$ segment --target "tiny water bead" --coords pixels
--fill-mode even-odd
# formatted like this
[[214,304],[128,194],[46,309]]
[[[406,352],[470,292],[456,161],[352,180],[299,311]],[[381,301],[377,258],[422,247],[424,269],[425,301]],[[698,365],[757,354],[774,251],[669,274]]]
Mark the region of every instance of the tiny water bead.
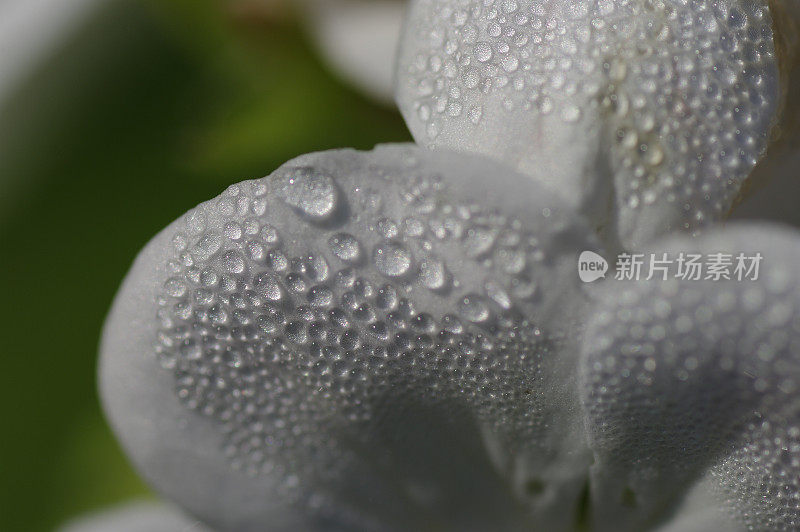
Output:
[[[551,441],[567,435],[551,432],[564,412],[533,391],[556,385],[549,376],[563,360],[565,319],[536,310],[542,300],[547,308],[570,308],[555,301],[582,298],[576,278],[558,264],[573,264],[572,250],[594,247],[587,229],[556,201],[525,178],[485,160],[444,152],[430,152],[409,146],[384,146],[369,154],[346,150],[307,155],[291,162],[266,178],[234,185],[221,196],[190,211],[164,237],[172,243],[157,264],[138,265],[131,277],[149,284],[153,272],[169,267],[157,286],[157,308],[141,309],[155,321],[147,342],[162,370],[172,375],[174,395],[187,410],[212,422],[223,441],[219,451],[231,468],[273,486],[276,500],[352,526],[387,518],[412,525],[432,508],[397,496],[396,483],[416,483],[402,462],[372,465],[385,457],[373,447],[377,433],[406,438],[412,427],[388,421],[415,404],[432,413],[442,410],[455,420],[463,409],[478,426],[463,442],[489,434],[510,460],[520,460],[522,470],[544,468],[560,455]],[[427,472],[439,497],[458,497],[465,484]],[[511,204],[487,192],[500,188],[512,194],[519,188],[535,199]],[[353,483],[367,482],[371,491],[384,493],[377,501],[352,492]],[[555,235],[574,234],[574,241],[562,242],[552,252],[541,244]],[[544,287],[541,299],[532,300],[519,287],[533,283]],[[525,492],[511,476],[505,480],[509,494]],[[553,213],[548,221],[534,214],[546,209]],[[496,178],[483,193],[485,174]],[[554,519],[565,520],[563,512],[553,510]]]
[[346,233],[339,233],[329,238],[329,244],[334,254],[341,260],[345,262],[359,262],[362,253],[360,244],[356,238]]
[[474,294],[469,294],[461,299],[459,303],[459,309],[463,317],[470,322],[478,323],[486,321],[491,315],[490,309],[481,296]]
[[413,260],[411,255],[407,249],[401,244],[396,242],[386,242],[381,244],[375,249],[373,257],[375,267],[379,272],[388,277],[401,277],[409,273],[411,269]]
[[446,266],[444,262],[435,257],[430,257],[422,261],[420,268],[420,280],[422,284],[431,290],[441,290],[446,288],[449,282],[450,275],[447,271]]

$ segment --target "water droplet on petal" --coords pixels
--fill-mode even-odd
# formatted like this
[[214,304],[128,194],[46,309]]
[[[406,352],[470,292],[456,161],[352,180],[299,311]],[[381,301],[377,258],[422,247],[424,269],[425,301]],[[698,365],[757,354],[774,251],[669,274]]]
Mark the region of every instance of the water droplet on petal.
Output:
[[420,265],[420,280],[424,286],[431,290],[440,290],[446,287],[449,280],[449,276],[444,263],[440,260],[433,258],[427,258]]
[[277,279],[272,275],[266,272],[257,275],[254,281],[254,285],[257,291],[269,300],[276,301],[280,300],[282,297],[282,289]]
[[333,293],[331,289],[323,285],[312,287],[307,296],[310,304],[315,307],[327,307],[331,305],[333,301]]
[[278,184],[277,195],[285,202],[297,210],[308,219],[316,221],[324,221],[330,218],[335,212],[340,200],[338,190],[334,181],[330,176],[312,168],[301,167],[288,170],[277,178]]
[[400,244],[395,242],[387,242],[380,245],[375,249],[373,258],[376,269],[385,276],[390,277],[401,277],[406,275],[412,267],[413,258],[407,249]]
[[508,294],[499,283],[492,281],[488,281],[485,286],[486,293],[495,303],[504,309],[508,310],[511,306],[511,301]]
[[242,273],[245,268],[245,264],[244,259],[241,254],[235,251],[228,251],[223,256],[222,260],[223,266],[229,273],[238,274]]
[[339,233],[329,238],[329,246],[336,257],[345,262],[357,262],[361,256],[361,247],[357,239],[351,235],[346,233]]
[[219,235],[213,232],[207,232],[202,236],[194,247],[192,253],[196,260],[201,261],[207,260],[220,249],[222,241]]
[[459,309],[463,317],[469,321],[476,323],[486,322],[490,316],[490,311],[488,306],[483,298],[476,294],[469,294],[461,299],[459,302]]
[[475,57],[481,62],[486,62],[490,60],[493,54],[492,49],[490,44],[486,42],[481,42],[476,45],[474,49]]
[[467,231],[464,244],[468,256],[473,257],[478,257],[488,252],[493,246],[495,241],[496,233],[497,232],[488,227],[480,226],[476,226]]

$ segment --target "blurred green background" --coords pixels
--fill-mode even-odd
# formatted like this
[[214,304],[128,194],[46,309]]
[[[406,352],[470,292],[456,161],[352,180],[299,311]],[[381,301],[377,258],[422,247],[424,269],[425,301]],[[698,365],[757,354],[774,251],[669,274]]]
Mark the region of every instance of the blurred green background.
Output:
[[292,9],[267,8],[267,3],[199,0],[107,0],[39,65],[12,94],[0,102],[0,292],[3,296],[0,398],[2,421],[0,476],[0,530],[48,531],[72,517],[122,500],[151,496],[128,464],[103,419],[96,392],[95,369],[100,328],[115,291],[136,254],[151,236],[193,205],[217,195],[230,183],[265,175],[290,158],[309,151],[348,146],[367,149],[380,142],[410,140],[397,110],[368,100],[342,82],[322,64]]

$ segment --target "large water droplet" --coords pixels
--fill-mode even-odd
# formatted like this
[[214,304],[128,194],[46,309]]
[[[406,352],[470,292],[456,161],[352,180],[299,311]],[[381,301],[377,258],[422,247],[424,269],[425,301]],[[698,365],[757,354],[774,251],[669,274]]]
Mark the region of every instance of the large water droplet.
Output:
[[277,176],[278,183],[277,194],[282,200],[300,212],[304,217],[316,221],[324,221],[330,218],[335,212],[340,201],[339,192],[333,179],[329,176],[313,168],[302,167],[287,170],[284,174]]

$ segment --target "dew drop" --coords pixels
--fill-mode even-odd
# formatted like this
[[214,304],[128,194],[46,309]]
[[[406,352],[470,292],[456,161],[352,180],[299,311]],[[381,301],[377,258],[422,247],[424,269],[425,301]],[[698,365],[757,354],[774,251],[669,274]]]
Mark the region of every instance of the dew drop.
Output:
[[370,324],[367,328],[368,332],[373,336],[381,340],[386,340],[389,335],[389,330],[386,324],[382,322],[377,322]]
[[219,235],[213,232],[207,232],[202,236],[194,247],[192,253],[197,260],[202,261],[208,260],[210,257],[220,249],[222,241]]
[[433,258],[427,258],[420,265],[420,280],[425,287],[431,290],[441,290],[447,286],[449,276],[444,263],[440,260]]
[[459,334],[463,332],[463,325],[458,318],[452,315],[448,314],[443,317],[442,321],[442,325],[445,330],[453,334]]
[[380,245],[375,249],[373,258],[376,269],[385,276],[390,277],[401,277],[407,274],[411,268],[412,262],[412,256],[401,244],[394,242],[387,242]]
[[580,109],[574,105],[569,105],[563,109],[562,114],[562,118],[565,122],[572,123],[577,122],[581,115]]
[[508,55],[503,59],[501,63],[504,70],[509,73],[513,73],[517,70],[519,65],[519,61],[517,57],[513,55]]
[[306,218],[316,221],[324,221],[330,218],[335,212],[340,200],[338,190],[334,181],[331,177],[313,168],[302,167],[287,170],[284,174],[278,177],[278,184],[277,194],[283,201],[297,210]]
[[357,239],[348,233],[339,233],[329,238],[329,246],[336,257],[345,262],[353,263],[358,261],[361,256],[361,247]]
[[180,279],[176,278],[172,278],[165,282],[165,289],[168,294],[173,297],[179,297],[183,296],[186,292],[186,285]]
[[308,332],[305,323],[298,321],[293,321],[286,326],[285,333],[287,338],[294,343],[299,344],[304,344],[308,338]]
[[480,42],[476,44],[474,49],[475,57],[481,62],[486,62],[490,60],[492,56],[492,49],[489,43],[484,42]]
[[377,291],[376,303],[379,308],[385,311],[390,311],[395,309],[398,304],[398,297],[396,289],[390,285],[386,285]]
[[387,218],[383,218],[378,221],[377,226],[378,232],[385,238],[390,239],[396,237],[398,234],[398,229],[397,224],[393,221]]
[[481,323],[487,321],[490,316],[490,311],[488,306],[483,298],[476,294],[469,294],[461,299],[459,302],[459,310],[464,318],[474,323]]
[[469,117],[471,122],[476,125],[480,123],[482,116],[483,111],[481,106],[472,106],[469,112]]
[[274,301],[279,301],[282,297],[282,290],[278,281],[274,276],[266,272],[264,272],[257,275],[254,280],[254,286],[259,293],[268,299]]
[[508,310],[511,306],[511,301],[509,296],[500,284],[495,281],[488,281],[485,286],[486,293],[495,303],[504,309]]
[[312,287],[308,294],[308,300],[311,305],[318,308],[327,307],[331,305],[333,301],[333,293],[331,289],[323,285],[322,285]]
[[225,269],[230,273],[235,274],[239,274],[243,272],[245,268],[244,258],[236,251],[228,251],[223,255],[222,262]]
[[473,257],[481,256],[491,250],[495,242],[496,235],[496,231],[488,227],[482,226],[475,226],[467,231],[464,242],[465,250],[468,256]]
[[473,68],[466,71],[463,76],[464,86],[469,89],[472,89],[478,86],[480,82],[480,75],[477,69]]
[[276,228],[272,226],[267,224],[262,227],[260,231],[262,240],[266,244],[270,246],[276,246],[279,242],[279,236]]

